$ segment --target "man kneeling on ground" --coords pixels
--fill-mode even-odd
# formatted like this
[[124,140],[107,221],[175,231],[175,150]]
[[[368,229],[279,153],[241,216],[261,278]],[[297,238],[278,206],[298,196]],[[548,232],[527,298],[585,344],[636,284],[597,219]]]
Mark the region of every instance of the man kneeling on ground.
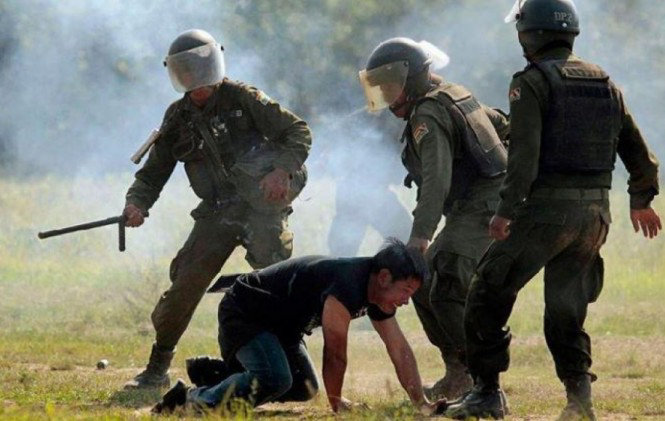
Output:
[[[273,401],[304,401],[312,399],[318,391],[318,382],[302,336],[321,326],[324,340],[322,377],[332,411],[338,412],[352,408],[351,402],[341,395],[347,360],[347,341],[350,320],[367,314],[384,343],[394,366],[399,380],[414,405],[422,412],[429,415],[437,410],[443,402],[430,402],[424,397],[421,382],[414,355],[394,316],[397,308],[406,304],[427,276],[427,267],[422,254],[393,238],[374,257],[336,258],[309,256],[291,259],[252,273],[222,277],[209,291],[218,291],[231,284],[219,306],[219,341],[223,358],[229,364],[221,370],[226,372],[217,384],[188,388],[180,380],[155,408],[159,411],[189,402],[198,407],[212,408],[233,398],[243,399],[254,406]],[[235,364],[239,370],[227,370]],[[195,364],[205,361],[189,360]]]

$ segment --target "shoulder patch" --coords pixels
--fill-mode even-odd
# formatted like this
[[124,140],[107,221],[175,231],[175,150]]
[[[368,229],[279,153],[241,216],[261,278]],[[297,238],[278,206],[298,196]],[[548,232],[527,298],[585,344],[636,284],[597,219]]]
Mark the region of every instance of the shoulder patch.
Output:
[[263,105],[265,106],[266,105],[271,101],[271,98],[261,90],[257,90],[255,96],[256,94],[256,99]]
[[428,125],[424,122],[423,122],[415,128],[412,132],[414,141],[417,144],[415,145],[419,144],[422,139],[425,135],[429,133]]
[[521,87],[517,87],[515,88],[510,90],[509,95],[509,102],[512,103],[520,100],[521,98]]

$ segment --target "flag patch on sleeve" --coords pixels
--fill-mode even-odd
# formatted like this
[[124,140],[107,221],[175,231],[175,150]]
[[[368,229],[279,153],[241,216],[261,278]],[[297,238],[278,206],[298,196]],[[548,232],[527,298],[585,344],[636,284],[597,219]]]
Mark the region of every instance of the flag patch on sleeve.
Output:
[[509,100],[511,103],[517,101],[521,99],[521,89],[522,88],[518,87],[511,90],[510,89],[509,96]]
[[424,136],[429,133],[429,130],[426,123],[424,122],[423,122],[414,129],[413,130],[413,134],[414,142],[417,144],[421,141]]

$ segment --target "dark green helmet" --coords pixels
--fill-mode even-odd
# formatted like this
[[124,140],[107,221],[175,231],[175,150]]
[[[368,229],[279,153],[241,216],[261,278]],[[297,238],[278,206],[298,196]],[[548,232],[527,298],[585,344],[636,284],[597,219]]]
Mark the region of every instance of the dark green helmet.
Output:
[[430,74],[429,70],[432,58],[421,44],[409,38],[400,37],[389,39],[378,45],[371,53],[366,66],[359,74],[368,102],[368,107],[372,112],[387,107],[400,97],[403,91],[410,98],[416,98],[426,93],[430,87],[429,78]]
[[418,43],[411,39],[403,37],[399,37],[386,40],[377,46],[370,55],[366,67],[368,71],[390,63],[404,61],[408,63],[408,77],[412,77],[420,73],[424,70],[427,70],[432,61],[422,46]]
[[572,34],[576,35],[580,33],[580,27],[578,14],[575,6],[572,0],[518,0],[511,13],[507,18],[507,22],[516,21],[517,32],[544,31],[548,31]]

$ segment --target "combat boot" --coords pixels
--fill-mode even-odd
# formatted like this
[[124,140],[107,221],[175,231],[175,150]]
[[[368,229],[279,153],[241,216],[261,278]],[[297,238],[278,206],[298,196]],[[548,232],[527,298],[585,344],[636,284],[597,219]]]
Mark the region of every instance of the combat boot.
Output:
[[445,415],[450,418],[464,420],[468,418],[484,418],[503,419],[508,414],[506,398],[499,386],[498,379],[498,375],[487,378],[478,378],[471,391],[464,395],[462,399],[452,402],[447,409]]
[[566,388],[567,404],[558,418],[559,421],[596,421],[591,398],[591,376],[586,374],[581,376],[562,380]]
[[435,400],[445,398],[450,401],[459,397],[465,392],[469,391],[473,386],[473,378],[468,374],[466,366],[459,361],[454,361],[450,362],[446,362],[446,369],[445,376],[439,380],[434,385],[423,388],[425,396],[430,400]]
[[175,351],[162,349],[157,346],[157,344],[153,344],[149,360],[145,370],[140,373],[133,379],[124,384],[124,389],[155,388],[167,387],[171,384],[168,374],[168,370]]
[[179,406],[184,406],[187,401],[187,394],[189,389],[182,379],[178,379],[175,385],[164,394],[161,401],[154,406],[151,410],[152,413],[159,414],[163,413],[167,414],[172,412]]

